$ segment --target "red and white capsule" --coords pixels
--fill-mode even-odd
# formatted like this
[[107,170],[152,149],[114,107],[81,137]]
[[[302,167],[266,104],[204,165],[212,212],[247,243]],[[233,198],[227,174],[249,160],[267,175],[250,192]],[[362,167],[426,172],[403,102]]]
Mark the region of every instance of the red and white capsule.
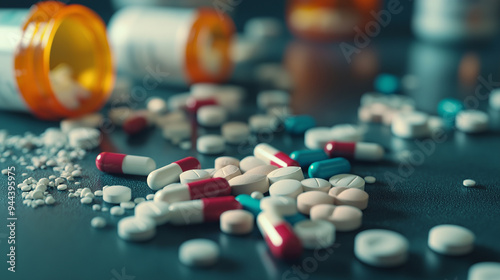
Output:
[[169,222],[174,225],[185,225],[219,221],[221,214],[225,211],[244,208],[233,196],[223,196],[225,197],[204,198],[197,200],[185,201],[173,203],[169,208],[170,214]]
[[301,241],[295,234],[291,226],[279,215],[273,211],[262,211],[257,217],[257,225],[269,248],[274,257],[281,259],[296,259],[302,254],[303,248]]
[[155,161],[151,158],[142,156],[138,156],[122,154],[118,153],[102,152],[96,158],[96,167],[101,171],[108,173],[122,174],[147,176],[151,172],[156,169],[156,165]]
[[299,163],[289,157],[288,155],[265,143],[261,143],[254,147],[254,156],[257,158],[263,160],[267,164],[273,165],[279,167],[297,166],[301,167]]
[[351,158],[362,161],[379,161],[383,159],[385,154],[383,147],[378,144],[374,143],[360,142],[345,142],[331,141],[326,144],[324,149],[329,157],[346,157]]
[[179,160],[160,168],[153,171],[148,175],[147,179],[147,183],[149,187],[153,190],[158,190],[164,187],[169,184],[179,181],[179,176],[182,172],[193,169],[200,169],[201,165],[197,158],[191,157],[186,157],[186,158]]
[[227,180],[223,178],[212,178],[208,179],[192,182],[185,184],[174,184],[166,187],[156,193],[154,199],[156,201],[161,201],[171,203],[182,201],[193,200],[210,197],[227,196],[231,195],[231,188]]
[[146,129],[152,125],[154,121],[153,115],[149,112],[145,110],[141,110],[141,111],[134,112],[133,114],[125,119],[122,125],[123,130],[128,134],[130,135],[134,135],[139,133]]

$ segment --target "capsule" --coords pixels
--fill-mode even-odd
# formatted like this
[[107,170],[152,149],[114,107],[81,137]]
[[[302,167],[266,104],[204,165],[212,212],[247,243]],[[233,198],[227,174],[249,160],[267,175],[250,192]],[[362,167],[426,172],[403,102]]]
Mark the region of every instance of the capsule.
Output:
[[349,173],[351,169],[351,165],[350,165],[349,161],[342,157],[339,157],[316,162],[310,165],[308,170],[308,174],[310,178],[319,178],[328,179],[332,176],[345,173]]
[[123,124],[122,125],[123,130],[129,135],[134,135],[139,133],[143,131],[149,127],[152,123],[152,118],[147,111],[140,111],[133,114],[124,120]]
[[[241,203],[244,209],[252,213],[256,217],[261,213],[260,202],[260,200],[252,198],[250,195],[245,194],[241,194],[237,196],[236,195],[236,200]],[[288,216],[284,216],[283,218],[289,223],[293,225],[298,222],[307,219],[304,215],[300,213],[296,213],[296,214]]]
[[267,244],[273,256],[279,259],[296,259],[302,254],[303,248],[301,241],[295,234],[291,226],[280,216],[272,211],[266,211],[259,214],[257,218],[257,225]]
[[177,202],[169,206],[170,216],[170,223],[174,225],[181,225],[198,224],[208,222],[213,222],[218,221],[222,213],[229,210],[242,209],[242,205],[232,196],[226,196],[222,197],[204,198],[196,200]]
[[298,162],[302,168],[306,168],[313,163],[319,161],[325,160],[329,158],[327,154],[321,149],[316,149],[312,150],[303,150],[295,151],[290,154],[290,158]]
[[273,165],[282,168],[280,167],[296,166],[300,166],[299,163],[292,159],[284,153],[265,143],[261,143],[254,147],[254,156],[262,160],[267,164]]
[[285,123],[284,121],[286,131],[292,134],[302,134],[309,129],[314,127],[316,126],[316,122],[314,118],[308,115],[300,115],[296,116],[291,116],[285,119]]
[[345,142],[331,141],[326,144],[324,150],[330,158],[337,157],[344,157],[351,158],[362,161],[379,161],[383,159],[385,154],[383,147],[378,144],[374,143],[358,142]]
[[108,173],[135,175],[147,176],[151,172],[156,169],[156,163],[152,158],[140,156],[129,155],[117,153],[103,152],[96,157],[95,163],[97,168],[101,171]]
[[182,201],[193,200],[210,197],[227,196],[231,194],[231,188],[227,180],[223,178],[211,178],[184,184],[175,184],[172,186],[168,186],[156,193],[154,197],[155,201],[161,201],[171,203]]
[[150,173],[147,178],[147,183],[149,187],[153,190],[157,190],[162,188],[169,184],[179,181],[179,176],[182,172],[193,169],[200,169],[201,165],[197,158],[191,157],[187,157],[177,161],[155,170]]

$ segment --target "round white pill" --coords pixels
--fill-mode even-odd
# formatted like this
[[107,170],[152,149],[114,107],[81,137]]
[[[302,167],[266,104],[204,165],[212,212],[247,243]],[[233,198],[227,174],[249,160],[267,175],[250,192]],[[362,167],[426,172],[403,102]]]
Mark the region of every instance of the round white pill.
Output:
[[309,178],[301,181],[302,186],[304,192],[311,191],[317,191],[328,192],[331,187],[331,184],[326,180],[319,178]]
[[321,204],[315,205],[310,209],[310,216],[311,220],[326,220],[330,222],[335,225],[337,231],[345,232],[355,230],[361,226],[362,222],[362,211],[355,207],[347,205],[336,206],[328,204]]
[[327,127],[316,127],[310,129],[306,131],[304,136],[305,146],[309,149],[323,149],[327,142],[331,141],[333,140],[331,132],[331,128]]
[[490,93],[489,102],[490,107],[496,110],[500,110],[500,89],[495,89]]
[[231,210],[223,212],[220,217],[220,227],[221,231],[227,234],[240,235],[248,234],[253,230],[254,224],[254,216],[251,212],[244,210],[239,209],[237,210]]
[[229,181],[230,180],[235,177],[241,175],[241,171],[240,170],[237,166],[232,165],[228,165],[224,167],[215,172],[216,173],[212,176],[215,178],[223,178]]
[[481,262],[473,265],[469,268],[468,276],[468,280],[491,280],[500,279],[500,262]]
[[240,168],[243,173],[244,173],[254,168],[267,165],[265,162],[253,156],[247,156],[240,161]]
[[489,122],[489,116],[484,112],[477,110],[465,110],[459,112],[456,117],[456,121],[455,124],[457,129],[463,132],[468,133],[479,133],[488,130]]
[[429,131],[428,122],[429,118],[427,114],[419,112],[413,111],[403,111],[398,113],[393,116],[391,129],[393,134],[399,137],[404,138],[419,138],[424,137],[429,135]]
[[228,181],[231,187],[231,191],[233,195],[246,194],[250,195],[253,192],[257,191],[263,193],[268,192],[269,188],[269,181],[265,175],[252,174],[244,175],[246,174],[237,176]]
[[251,193],[250,196],[255,199],[260,200],[265,196],[260,192],[256,191],[255,191]]
[[107,224],[105,219],[102,217],[94,217],[91,221],[91,226],[94,228],[104,228],[106,225]]
[[115,185],[113,186],[108,186],[103,189],[103,199],[104,201],[109,203],[118,204],[122,202],[130,201],[131,199],[131,189],[128,187],[119,185]]
[[217,170],[229,165],[233,165],[237,167],[239,167],[239,165],[240,161],[236,158],[228,156],[222,156],[224,157],[219,157],[215,160],[214,164],[214,168]]
[[191,169],[193,170],[188,170],[181,173],[179,176],[181,184],[185,184],[210,178],[210,174],[207,171],[198,169]]
[[192,239],[181,244],[179,251],[179,259],[181,263],[187,266],[200,267],[204,267],[213,265],[219,260],[220,250],[218,244],[210,240],[206,239]]
[[168,221],[169,217],[169,204],[162,201],[146,201],[141,203],[135,207],[135,216],[140,217],[147,217],[152,219],[155,221],[156,225],[160,225],[164,224]]
[[125,240],[132,241],[144,241],[153,238],[156,233],[156,226],[155,222],[151,218],[143,217],[130,216],[122,219],[118,222],[118,233],[119,237]]
[[279,168],[269,173],[267,176],[271,184],[272,184],[281,180],[288,179],[298,180],[300,184],[300,181],[304,180],[304,176],[301,168],[297,166],[289,166],[287,167]]
[[407,239],[399,233],[389,230],[375,229],[362,231],[355,236],[354,252],[357,258],[363,262],[370,265],[380,267],[393,267],[398,266],[406,262],[408,258],[408,252],[409,244]]
[[351,174],[337,174],[339,175],[332,176],[329,180],[330,184],[334,187],[338,187],[355,188],[362,190],[364,190],[365,185],[365,181],[359,176]]
[[372,176],[366,176],[365,178],[364,176],[364,181],[369,184],[372,184],[376,182],[376,178]]
[[288,92],[280,90],[266,90],[260,92],[257,97],[257,104],[260,109],[266,109],[273,106],[285,106],[289,105],[290,101],[290,95]]
[[286,179],[275,182],[271,185],[269,189],[269,194],[272,196],[286,196],[294,199],[298,198],[296,197],[303,192],[303,188],[301,182],[296,180],[290,179]]
[[456,225],[444,224],[433,227],[429,232],[428,245],[432,250],[438,253],[445,255],[455,256],[464,255],[469,253],[473,250],[474,246],[475,236],[473,232],[466,228]]
[[269,196],[261,199],[260,204],[260,209],[263,211],[273,211],[281,216],[290,216],[295,214],[298,212],[296,200],[292,198],[284,196]]
[[121,207],[125,209],[131,209],[135,208],[135,202],[131,201],[126,201],[128,202],[122,202],[120,203],[120,207]]
[[476,186],[476,181],[469,179],[467,179],[463,181],[463,186],[468,187],[472,187]]
[[256,132],[270,132],[274,131],[277,126],[277,119],[275,116],[267,115],[254,115],[249,118],[249,124],[251,131]]
[[223,124],[221,128],[221,132],[226,142],[230,144],[239,144],[243,143],[247,141],[250,135],[250,130],[249,126],[245,123],[241,122],[228,122],[224,124]]
[[205,136],[200,136],[197,140],[197,150],[199,153],[212,155],[215,154],[219,154],[224,152],[225,148],[225,143],[224,138],[218,135],[203,135]]
[[251,169],[245,172],[245,174],[253,174],[266,175],[266,176],[271,172],[277,169],[278,169],[278,167],[273,165],[262,165]]
[[329,247],[333,245],[335,241],[335,226],[331,223],[321,220],[302,220],[304,221],[297,222],[294,226],[294,232],[301,241],[304,248],[309,249],[321,249]]
[[120,216],[124,215],[125,211],[125,209],[119,206],[112,206],[110,210],[110,214],[114,216]]
[[216,127],[222,125],[227,119],[227,112],[222,106],[216,105],[210,105],[208,106],[204,106],[200,108],[197,112],[197,120],[200,125],[208,127]]
[[146,99],[146,104],[147,110],[151,112],[152,113],[159,114],[163,114],[167,112],[168,108],[166,101],[164,99],[157,97],[152,97],[147,100]]

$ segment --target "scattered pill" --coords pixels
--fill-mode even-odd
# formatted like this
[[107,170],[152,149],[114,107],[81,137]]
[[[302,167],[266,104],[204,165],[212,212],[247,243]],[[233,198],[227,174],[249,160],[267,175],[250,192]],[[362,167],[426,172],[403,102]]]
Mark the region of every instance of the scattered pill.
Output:
[[281,216],[289,216],[294,215],[298,212],[296,200],[292,198],[284,196],[270,196],[263,198],[260,202],[260,207],[261,211],[273,211]]
[[135,207],[135,216],[140,217],[145,217],[150,218],[155,221],[156,225],[160,225],[164,224],[168,221],[169,217],[169,204],[161,201],[147,201],[140,204]]
[[261,212],[260,205],[260,200],[253,198],[249,195],[245,194],[240,194],[235,197],[236,200],[242,205],[243,209],[244,209],[250,212],[256,216]]
[[120,207],[124,208],[125,209],[131,209],[135,208],[135,203],[132,201],[128,201],[126,202],[122,202],[120,203]]
[[156,163],[152,158],[140,156],[136,156],[116,153],[102,152],[96,158],[96,165],[98,169],[104,172],[121,174],[136,175],[146,176],[154,170],[156,169]]
[[159,115],[164,114],[168,111],[168,106],[165,100],[159,97],[152,97],[147,99],[146,102],[146,109],[152,113],[159,114]]
[[149,194],[146,196],[146,200],[148,200],[149,201],[154,199],[154,194]]
[[270,186],[269,190],[269,194],[272,196],[286,196],[291,198],[296,199],[299,194],[303,193],[303,188],[301,182],[297,180],[291,179],[285,179],[277,181]]
[[265,166],[266,164],[265,162],[253,156],[247,156],[240,161],[240,170],[244,173],[256,167],[261,166]]
[[304,192],[311,191],[321,191],[326,193],[330,190],[331,186],[331,185],[327,180],[319,178],[309,178],[301,181],[302,186]]
[[316,162],[310,165],[308,169],[308,173],[309,177],[313,178],[317,178],[328,179],[332,176],[339,174],[350,172],[351,166],[349,162],[344,158],[338,157],[340,158],[335,158]]
[[330,158],[339,157],[344,157],[351,158],[362,161],[379,161],[383,159],[385,153],[383,148],[379,144],[362,142],[344,142],[330,141],[325,146],[325,152]]
[[295,233],[302,243],[304,248],[309,249],[321,249],[329,247],[333,245],[335,241],[335,226],[331,223],[321,220],[303,220],[295,224],[293,228]]
[[130,216],[121,219],[118,223],[118,233],[119,237],[125,240],[130,241],[144,241],[153,238],[156,233],[156,226],[155,222],[151,218],[143,217]]
[[238,167],[240,162],[237,158],[226,156],[222,156],[224,157],[218,157],[215,161],[214,167],[217,171],[218,170],[228,165],[232,165]]
[[419,112],[411,111],[404,111],[400,112],[394,116],[391,128],[394,135],[398,137],[405,138],[420,138],[425,137],[429,135],[429,131],[428,122],[429,118],[427,114]]
[[333,141],[348,142],[358,142],[362,141],[364,132],[364,129],[356,125],[348,124],[339,124],[332,127],[330,132],[330,136]]
[[135,204],[139,204],[146,201],[146,199],[142,197],[137,197],[139,198],[135,198],[134,201]]
[[161,201],[171,203],[182,201],[193,200],[203,198],[221,196],[226,196],[231,194],[231,187],[226,179],[222,178],[210,178],[205,180],[196,181],[185,184],[175,184],[169,185],[164,188],[156,193],[154,197],[154,201]]
[[312,116],[306,115],[300,115],[296,116],[291,116],[286,118],[284,122],[286,131],[292,134],[301,134],[306,132],[307,130],[316,126],[316,122],[315,120]]
[[125,209],[119,206],[114,206],[110,208],[110,214],[114,216],[121,216],[125,214]]
[[490,93],[489,99],[489,103],[490,107],[496,110],[500,110],[500,90],[496,89]]
[[393,267],[401,265],[407,261],[409,253],[408,251],[409,247],[409,243],[407,239],[399,233],[390,230],[374,229],[366,230],[361,232],[356,235],[354,243],[354,252],[357,258],[363,262],[370,265],[380,267]]
[[196,158],[192,157],[186,157],[186,158],[179,160],[160,168],[153,171],[148,175],[147,179],[147,183],[149,187],[153,190],[158,190],[171,183],[175,182],[179,180],[179,176],[182,172],[193,169],[200,169],[201,167],[200,162]]
[[99,204],[96,204],[92,205],[92,210],[95,211],[100,211],[101,210],[101,206]]
[[219,221],[220,215],[225,211],[237,209],[242,209],[242,205],[231,196],[227,196],[225,197],[203,198],[198,200],[184,201],[171,204],[169,208],[170,223],[173,225],[179,225],[198,224],[206,222],[212,222]]
[[265,143],[262,143],[257,145],[254,149],[254,156],[259,159],[263,160],[267,164],[274,165],[278,167],[301,166],[297,162],[284,153]]
[[268,192],[269,188],[269,182],[268,178],[264,175],[252,174],[242,174],[244,175],[237,176],[229,180],[229,183],[231,187],[231,191],[233,195],[246,194],[250,195],[252,192],[257,191],[264,193]]
[[223,136],[226,142],[230,144],[239,144],[243,143],[247,141],[250,135],[250,130],[249,126],[245,123],[241,122],[228,122],[224,124],[223,124],[221,128],[221,133]]
[[451,225],[445,224],[433,227],[429,232],[428,245],[432,250],[436,252],[444,255],[457,256],[464,255],[470,253],[474,249],[475,236],[473,232],[466,228],[456,225]]
[[207,267],[216,264],[219,258],[220,254],[220,249],[217,243],[207,239],[192,239],[181,244],[179,248],[179,259],[181,263],[187,266],[194,267]]
[[122,127],[125,132],[129,135],[136,135],[143,131],[153,124],[154,120],[153,116],[150,112],[145,110],[140,110],[142,111],[137,111],[132,113],[131,115],[126,118],[122,124]]
[[94,228],[104,228],[106,225],[107,224],[105,219],[102,217],[95,217],[91,219],[91,226]]
[[271,172],[267,175],[268,178],[270,183],[273,184],[281,180],[287,179],[291,179],[299,181],[302,181],[304,178],[304,176],[301,168],[297,166],[289,166],[291,167],[287,167],[279,168]]
[[215,178],[223,178],[229,181],[230,180],[235,177],[241,175],[241,171],[240,170],[237,166],[231,165],[227,165],[215,172],[213,176]]
[[101,190],[97,190],[94,192],[94,196],[96,197],[100,197],[103,196],[103,191]]
[[249,125],[251,131],[257,133],[269,133],[273,132],[276,128],[278,123],[276,116],[257,114],[259,115],[254,115],[250,117],[248,121]]
[[360,189],[355,188],[339,187],[334,187],[327,193],[334,198],[334,205],[349,205],[357,208],[363,210],[367,208],[369,196],[366,192]]
[[210,174],[207,172],[203,170],[197,169],[193,169],[185,171],[179,175],[180,181],[182,184],[186,184],[192,182],[203,180],[210,178]]
[[463,132],[468,133],[479,133],[488,130],[489,126],[489,116],[484,112],[477,110],[463,110],[457,114],[456,118],[456,122],[455,124],[457,129]]
[[303,150],[295,151],[290,154],[290,158],[294,160],[299,163],[299,164],[302,168],[306,168],[313,163],[319,161],[325,160],[329,158],[327,154],[325,153],[323,149],[315,149],[313,150]]
[[200,125],[208,127],[216,127],[222,125],[227,119],[227,112],[225,108],[221,106],[217,105],[210,105],[208,106],[204,106],[197,111],[197,120]]
[[312,207],[316,205],[325,204],[329,204],[333,205],[334,201],[333,197],[330,196],[324,192],[316,191],[308,191],[310,192],[305,192],[301,194],[297,197],[297,207],[299,211],[300,212],[304,214],[309,215]]
[[84,197],[80,199],[80,202],[83,204],[91,204],[93,200],[92,198],[88,197]]
[[469,179],[467,179],[463,181],[463,186],[468,187],[472,187],[476,186],[476,181]]
[[254,199],[260,200],[264,197],[263,193],[256,191],[253,192],[249,195]]
[[499,279],[500,275],[500,263],[498,262],[480,262],[473,265],[469,268],[468,275],[468,280],[490,280]]
[[114,186],[109,186],[103,189],[103,199],[104,201],[109,203],[118,204],[122,202],[130,201],[131,199],[131,190],[130,188],[125,186],[116,185]]
[[56,202],[54,198],[51,196],[49,196],[45,198],[45,204],[50,205],[54,204]]
[[223,153],[225,149],[225,141],[223,137],[218,135],[202,135],[204,136],[200,136],[197,140],[197,150],[199,153],[212,155],[217,154]]
[[339,187],[354,188],[362,190],[364,190],[365,185],[365,181],[359,176],[351,174],[340,174],[332,176],[329,180],[330,184],[334,187]]
[[334,224],[337,231],[343,232],[352,231],[357,229],[361,227],[362,221],[362,211],[357,208],[352,206],[346,205],[337,206],[328,204],[320,204],[312,207],[310,211],[310,216],[311,220],[326,220]]
[[372,184],[376,182],[376,178],[372,176],[366,176],[365,178],[364,176],[364,181],[369,184]]
[[266,176],[273,171],[277,169],[278,169],[278,167],[273,165],[262,165],[253,168],[245,172],[245,174],[255,174],[264,175]]
[[230,210],[225,212],[221,214],[220,219],[220,227],[221,231],[227,234],[238,235],[242,235],[250,233],[253,229],[254,225],[254,216],[251,212],[241,209],[236,210]]

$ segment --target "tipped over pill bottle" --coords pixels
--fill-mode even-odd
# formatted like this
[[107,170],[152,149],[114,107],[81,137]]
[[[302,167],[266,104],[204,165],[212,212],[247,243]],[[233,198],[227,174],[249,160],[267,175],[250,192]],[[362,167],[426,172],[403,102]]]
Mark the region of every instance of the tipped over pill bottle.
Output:
[[67,117],[77,117],[100,109],[106,102],[113,86],[114,76],[111,54],[106,35],[105,25],[98,15],[86,7],[74,4],[68,5],[54,1],[45,1],[35,4],[29,9],[0,9],[0,109],[29,112],[42,119],[59,119]]
[[230,45],[234,30],[234,25],[231,18],[212,9],[208,8],[191,9],[179,8],[143,7],[133,6],[118,11],[111,19],[108,30],[111,44],[116,58],[118,74],[134,78],[143,83],[145,88],[154,88],[160,84],[187,84],[201,82],[222,82],[230,76],[232,68],[232,62],[230,56]]
[[357,29],[364,30],[367,23],[373,19],[373,14],[377,13],[381,5],[379,0],[289,0],[287,6],[286,17],[289,28],[294,35],[300,38],[317,41],[326,41],[349,38],[355,35]]

